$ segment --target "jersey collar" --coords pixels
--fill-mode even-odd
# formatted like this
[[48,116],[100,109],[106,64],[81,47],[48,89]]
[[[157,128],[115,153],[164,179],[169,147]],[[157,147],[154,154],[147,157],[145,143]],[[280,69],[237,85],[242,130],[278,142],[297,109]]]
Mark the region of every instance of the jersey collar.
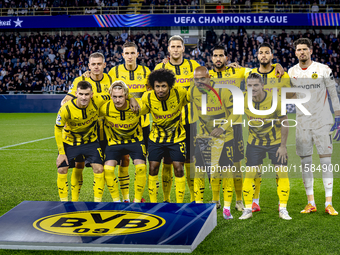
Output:
[[160,100],[156,94],[154,90],[153,92],[158,101],[162,102],[163,101],[167,101],[168,100],[173,89],[172,87],[169,92],[168,97],[164,100]]
[[185,58],[184,60],[184,56],[182,62],[182,63],[178,65],[175,65],[170,62],[170,59],[168,63],[173,66],[181,66],[184,62]]
[[267,74],[271,73],[274,69],[274,67],[272,67],[272,68],[269,72],[265,73],[260,72],[259,69],[260,68],[257,68],[257,72],[260,74]]
[[93,99],[91,97],[90,103],[89,103],[87,107],[83,108],[79,108],[76,104],[76,102],[77,98],[75,98],[71,100],[73,104],[77,109],[82,110],[87,109],[88,106],[89,106]]
[[125,70],[128,71],[129,71],[133,72],[137,70],[138,66],[138,64],[136,64],[136,68],[133,70],[128,70],[125,65],[126,64],[121,64],[123,65]]
[[263,91],[265,92],[265,96],[262,101],[258,102],[253,101],[254,103],[258,103],[259,104],[265,101],[265,100],[267,96],[267,91]]
[[101,82],[104,78],[105,74],[103,72],[103,76],[101,80],[93,80],[90,76],[90,79],[94,82]]

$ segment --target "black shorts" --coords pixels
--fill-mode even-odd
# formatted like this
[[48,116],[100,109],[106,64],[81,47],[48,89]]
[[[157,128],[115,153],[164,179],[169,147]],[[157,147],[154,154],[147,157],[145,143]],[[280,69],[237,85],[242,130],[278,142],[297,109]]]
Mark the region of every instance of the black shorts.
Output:
[[185,140],[187,154],[186,152],[186,159],[188,159],[194,156],[194,138],[195,138],[197,133],[197,129],[196,122],[195,123],[189,124],[184,125],[184,128],[186,132],[186,138]]
[[280,144],[275,145],[267,146],[252,145],[248,143],[247,145],[246,154],[246,166],[257,166],[263,164],[263,159],[266,158],[266,153],[268,152],[269,159],[270,159],[272,164],[275,165],[282,165],[286,166],[287,164],[287,160],[284,164],[278,161],[278,157],[276,157],[276,153],[278,149],[280,146]]
[[242,130],[242,125],[240,124],[236,124],[238,125],[233,125],[234,137],[233,141],[234,141],[233,147],[234,151],[233,160],[235,162],[240,162],[243,158],[244,160],[244,146]]
[[[74,168],[75,166],[76,158],[79,159],[83,158],[84,159],[90,163],[103,164],[102,150],[101,149],[98,142],[94,142],[90,143],[84,144],[77,146],[72,146],[65,143],[64,144],[65,153],[67,157],[69,164],[70,165],[67,165],[65,161],[60,165],[60,167],[64,167],[68,166],[69,168]],[[82,161],[78,161],[76,162],[80,162]]]
[[186,157],[186,148],[185,143],[184,141],[177,143],[155,143],[149,139],[148,144],[149,142],[148,160],[151,161],[161,162],[162,158],[165,156],[170,156],[170,157],[173,161],[180,162],[184,162]]
[[119,163],[122,156],[125,155],[129,154],[132,159],[132,160],[139,159],[140,159],[145,161],[146,151],[145,146],[142,142],[138,142],[140,141],[132,143],[115,145],[107,146],[105,152],[105,161],[111,160],[115,160]]
[[[219,166],[224,167],[222,166],[230,167],[228,166],[232,167],[233,165],[233,140],[231,140],[229,141],[224,143],[222,151],[220,157],[219,162]],[[203,167],[206,166],[210,166],[210,163],[206,165],[203,160],[202,153],[199,148],[199,146],[196,146],[195,149],[195,155],[196,161],[195,166]]]
[[148,150],[148,143],[150,131],[150,126],[147,126],[142,128],[143,132],[143,141],[145,145],[147,152]]

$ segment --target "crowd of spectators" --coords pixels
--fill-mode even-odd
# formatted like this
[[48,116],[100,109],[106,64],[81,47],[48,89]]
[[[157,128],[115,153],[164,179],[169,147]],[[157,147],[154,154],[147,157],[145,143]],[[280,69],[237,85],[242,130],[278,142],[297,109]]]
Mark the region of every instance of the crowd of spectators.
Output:
[[[66,93],[73,80],[87,70],[89,55],[94,52],[100,52],[105,55],[107,66],[105,72],[109,72],[112,67],[124,63],[122,56],[122,45],[127,41],[134,41],[138,46],[139,55],[137,60],[138,64],[148,66],[151,70],[167,56],[168,41],[169,37],[166,31],[147,32],[135,31],[129,34],[124,30],[120,33],[116,32],[75,34],[71,32],[67,35],[64,33],[60,34],[38,33],[9,33],[0,35],[0,93],[29,92],[37,91]],[[293,41],[301,37],[309,37],[313,42],[313,60],[329,65],[333,70],[335,78],[339,78],[340,72],[340,35],[336,36],[333,32],[323,33],[321,29],[317,32],[309,30],[296,32],[282,30],[277,32],[267,33],[248,31],[241,26],[237,32],[226,33],[225,31],[218,35],[214,31],[210,31],[206,41],[199,40],[196,47],[187,47],[184,55],[185,59],[194,59],[209,69],[213,67],[211,57],[211,50],[216,44],[223,45],[227,50],[229,63],[236,62],[245,67],[254,68],[260,66],[257,57],[257,47],[264,42],[270,43],[274,50],[274,63],[280,63],[286,71],[298,62],[294,54]]]

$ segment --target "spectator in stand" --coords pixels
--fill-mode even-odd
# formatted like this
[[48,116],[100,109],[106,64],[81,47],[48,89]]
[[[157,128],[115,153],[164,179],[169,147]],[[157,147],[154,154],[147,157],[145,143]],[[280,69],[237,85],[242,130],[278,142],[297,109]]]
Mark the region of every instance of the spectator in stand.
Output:
[[216,12],[219,13],[223,13],[224,7],[221,2],[222,1],[219,1],[217,6],[216,7]]

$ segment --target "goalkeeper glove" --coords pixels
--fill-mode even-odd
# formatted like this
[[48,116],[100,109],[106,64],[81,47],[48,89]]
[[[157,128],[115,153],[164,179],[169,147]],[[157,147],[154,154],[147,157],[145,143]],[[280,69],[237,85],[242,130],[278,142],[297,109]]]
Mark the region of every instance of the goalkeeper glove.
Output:
[[340,117],[335,117],[335,122],[333,126],[330,131],[333,132],[335,129],[336,131],[336,132],[333,138],[333,140],[340,141]]

